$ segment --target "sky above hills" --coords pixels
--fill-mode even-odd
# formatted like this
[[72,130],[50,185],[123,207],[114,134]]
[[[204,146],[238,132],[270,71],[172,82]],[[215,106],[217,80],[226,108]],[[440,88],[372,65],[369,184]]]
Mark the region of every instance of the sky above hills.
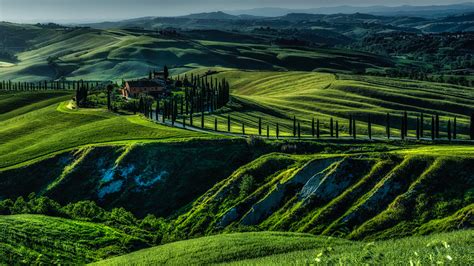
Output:
[[86,22],[125,19],[148,16],[171,16],[184,15],[192,13],[217,11],[222,10],[226,11],[268,7],[275,7],[296,9],[326,7],[342,5],[360,6],[381,5],[388,6],[411,5],[446,5],[466,2],[466,0],[401,0],[397,1],[389,0],[275,0],[198,0],[82,0],[0,0],[0,21],[27,22],[45,22],[49,21],[60,22]]

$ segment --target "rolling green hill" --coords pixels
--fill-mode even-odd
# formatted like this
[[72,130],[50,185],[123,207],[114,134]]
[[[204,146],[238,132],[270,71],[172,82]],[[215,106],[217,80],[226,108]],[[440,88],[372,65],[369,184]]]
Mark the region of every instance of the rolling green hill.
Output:
[[[233,96],[232,102],[227,109],[207,119],[206,128],[213,128],[216,116],[222,132],[227,130],[227,114],[234,120],[233,132],[242,132],[240,123],[244,122],[247,134],[258,134],[258,117],[263,119],[263,135],[266,135],[266,124],[270,126],[271,136],[275,135],[276,123],[279,123],[281,135],[292,135],[294,115],[302,124],[302,134],[307,136],[311,134],[311,118],[320,119],[322,130],[327,137],[330,117],[338,120],[342,136],[348,136],[348,119],[350,114],[357,119],[359,134],[367,135],[367,119],[370,114],[373,125],[374,135],[385,137],[386,112],[391,114],[392,136],[399,137],[400,122],[404,111],[408,111],[410,136],[415,136],[416,118],[423,112],[425,116],[424,123],[425,137],[430,137],[431,123],[431,115],[441,115],[441,137],[446,138],[446,129],[447,120],[457,118],[457,132],[460,138],[467,138],[469,130],[469,117],[474,111],[474,88],[429,82],[366,76],[334,74],[311,72],[291,72],[248,71],[232,69],[215,68],[216,74],[212,74],[208,78],[224,78],[230,82]],[[201,69],[190,73],[205,74],[209,69]]]
[[92,223],[39,215],[9,215],[5,216],[0,216],[0,237],[2,240],[0,243],[0,263],[10,264],[10,263],[35,264],[62,264],[66,263],[73,264],[80,264],[95,261],[115,255],[119,255],[129,252],[137,247],[146,247],[147,245],[143,240],[133,237],[119,230],[104,225]]
[[159,125],[144,119],[137,115],[118,115],[102,109],[77,109],[70,101],[58,102],[71,97],[70,93],[53,92],[44,93],[29,92],[31,93],[16,93],[0,94],[0,100],[6,113],[0,115],[0,133],[3,137],[0,141],[0,169],[51,154],[71,149],[88,144],[109,143],[113,142],[132,143],[136,141],[180,140],[203,137],[212,139],[213,135],[197,133]]
[[411,264],[428,264],[441,263],[461,265],[468,265],[474,262],[469,251],[472,244],[473,230],[466,230],[457,232],[431,235],[423,237],[413,237],[387,241],[379,241],[370,243],[362,242],[353,242],[334,238],[320,237],[304,234],[269,232],[228,234],[206,237],[183,241],[143,250],[115,258],[98,262],[92,265],[112,265],[135,264],[139,265],[162,264],[185,265],[220,264],[240,265],[301,264],[314,264],[318,263],[326,265],[340,264],[345,265],[359,265],[372,264],[376,265]]
[[[70,79],[101,80],[119,80],[144,76],[151,69],[155,69],[168,65],[178,72],[201,66],[219,66],[237,68],[277,70],[312,70],[320,68],[331,68],[344,71],[361,70],[368,68],[388,66],[392,64],[388,59],[370,54],[333,49],[319,49],[274,47],[266,43],[254,44],[198,40],[185,37],[164,37],[152,32],[143,32],[131,30],[101,30],[78,28],[43,29],[36,26],[1,23],[0,32],[10,33],[21,32],[15,43],[21,42],[23,50],[16,54],[18,61],[0,65],[0,80],[32,81],[56,79],[63,77]],[[208,34],[207,39],[216,39]],[[15,44],[4,44],[8,47]]]
[[293,155],[274,153],[263,156],[239,169],[226,179],[217,184],[205,194],[195,201],[191,209],[174,221],[175,235],[188,236],[210,234],[242,228],[246,230],[268,230],[306,232],[317,234],[341,236],[352,239],[379,239],[401,237],[409,235],[453,230],[472,226],[472,214],[474,205],[472,172],[474,147],[434,146],[428,149],[424,147],[377,153],[358,153],[353,155],[335,154],[303,155]]

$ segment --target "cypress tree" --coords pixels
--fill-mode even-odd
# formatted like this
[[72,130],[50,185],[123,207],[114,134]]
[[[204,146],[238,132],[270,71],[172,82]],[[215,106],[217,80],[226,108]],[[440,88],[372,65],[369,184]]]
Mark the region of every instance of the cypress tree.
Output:
[[242,134],[245,135],[245,126],[243,122],[242,123]]
[[155,118],[158,122],[159,119],[160,105],[160,100],[157,100],[155,112]]
[[214,126],[214,130],[217,131],[218,131],[218,124],[217,117],[215,117]]
[[276,123],[276,137],[278,140],[279,136],[279,125],[280,124]]
[[331,116],[330,121],[330,136],[333,137],[334,137],[334,130],[333,119]]
[[319,119],[317,119],[316,126],[316,133],[318,140],[320,137],[320,123]]
[[351,124],[353,123],[352,119],[352,115],[349,115],[349,135],[352,136],[353,125]]
[[353,137],[355,140],[357,136],[356,127],[356,120],[353,118],[352,124],[353,126],[352,134],[353,132]]
[[400,133],[401,140],[404,140],[405,138],[405,118],[403,114],[402,119]]
[[457,138],[457,119],[458,118],[454,117],[453,126],[453,139],[456,140]]
[[296,132],[297,134],[296,129],[297,131],[296,126],[296,118],[294,115],[293,122],[293,136],[296,137]]
[[259,116],[258,125],[258,133],[260,137],[262,134],[262,121],[260,117]]
[[420,138],[420,120],[417,116],[416,121],[416,137],[418,141]]
[[472,115],[471,113],[470,122],[470,139],[473,140],[474,140],[474,112]]
[[451,132],[451,121],[449,118],[448,122],[447,127],[448,140],[451,141],[452,137]]
[[190,117],[189,115],[190,123],[191,128],[193,125],[193,111],[191,108],[190,113]]
[[337,119],[336,121],[335,128],[336,138],[339,138],[339,127]]
[[386,118],[386,131],[387,139],[390,139],[390,115],[391,114],[387,113]]
[[229,133],[231,130],[231,124],[230,115],[228,115],[227,118],[227,129]]
[[372,128],[371,121],[371,117],[369,114],[368,121],[368,134],[370,141],[372,138]]
[[267,140],[269,137],[270,133],[269,130],[270,132],[269,128],[269,124],[267,124],[266,132],[267,136]]
[[435,121],[434,116],[431,116],[431,136],[432,140],[435,140]]
[[436,119],[435,124],[436,122],[435,129],[435,135],[437,139],[440,137],[440,126],[439,128],[440,124],[439,116],[440,115],[436,114]]
[[404,136],[407,137],[408,135],[408,120],[407,111],[404,111]]
[[315,121],[313,116],[312,121],[311,127],[312,129],[312,136],[314,139],[315,135]]
[[182,123],[183,128],[186,128],[186,118],[184,114],[182,117],[183,120]]
[[424,136],[424,115],[425,114],[421,113],[420,120],[420,125],[419,132],[420,138],[423,138]]

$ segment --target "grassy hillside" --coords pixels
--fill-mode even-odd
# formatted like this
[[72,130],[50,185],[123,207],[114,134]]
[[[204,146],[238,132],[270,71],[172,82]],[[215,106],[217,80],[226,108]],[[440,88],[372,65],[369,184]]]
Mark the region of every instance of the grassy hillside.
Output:
[[132,251],[134,246],[143,247],[147,246],[145,242],[116,229],[104,225],[87,222],[77,221],[40,215],[9,215],[7,216],[0,216],[0,237],[2,240],[0,243],[0,263],[42,264],[43,263],[62,264],[66,263],[73,264],[80,264],[95,261],[115,255],[123,254]]
[[[334,49],[316,49],[282,48],[271,46],[266,43],[260,44],[251,44],[200,40],[190,39],[186,37],[163,37],[150,32],[119,30],[69,29],[43,29],[33,26],[2,23],[0,27],[0,31],[9,32],[21,31],[17,38],[24,41],[24,46],[29,49],[16,54],[18,61],[0,64],[0,80],[14,80],[29,81],[60,78],[94,80],[118,80],[143,76],[151,69],[156,69],[165,65],[172,67],[177,72],[200,66],[217,66],[252,69],[281,70],[289,69],[296,70],[312,70],[320,68],[331,68],[344,71],[361,70],[368,68],[388,66],[392,64],[390,60],[366,53],[352,52]],[[209,35],[206,39],[216,39]],[[43,34],[38,35],[38,31]]]
[[63,204],[87,199],[95,201],[108,209],[115,207],[123,207],[141,217],[151,213],[161,216],[168,216],[176,212],[204,193],[216,183],[228,176],[236,169],[262,153],[263,149],[249,147],[245,141],[217,140],[150,143],[141,143],[126,145],[110,145],[88,146],[56,154],[31,163],[15,166],[7,170],[0,170],[0,198],[15,198],[19,196],[26,196],[33,192],[39,195],[45,195]]
[[[206,122],[206,127],[214,128],[214,118],[217,117],[222,131],[227,131],[227,114],[234,120],[232,131],[242,133],[241,126],[242,121],[246,126],[246,134],[257,134],[258,120],[260,116],[263,121],[263,135],[266,135],[266,125],[270,126],[271,135],[275,134],[276,123],[279,123],[281,135],[292,135],[293,115],[301,122],[302,135],[311,135],[311,118],[320,119],[323,133],[328,134],[330,116],[339,122],[341,136],[348,136],[348,119],[350,114],[357,119],[358,130],[360,135],[366,135],[368,115],[372,118],[374,135],[385,136],[386,113],[390,111],[391,117],[392,136],[399,137],[399,130],[403,111],[408,111],[410,136],[415,136],[416,118],[422,111],[425,116],[424,123],[425,137],[430,137],[431,123],[431,115],[439,114],[441,118],[441,137],[446,138],[446,132],[447,120],[457,118],[457,132],[459,137],[467,138],[469,127],[469,117],[474,111],[474,89],[455,85],[406,80],[353,75],[329,74],[310,72],[280,72],[250,71],[216,68],[217,73],[209,76],[215,78],[224,78],[230,82],[233,95],[232,104],[214,117],[209,117]],[[192,73],[202,74],[209,69],[203,69]]]
[[401,237],[409,235],[452,230],[472,226],[472,214],[474,201],[472,188],[474,185],[472,176],[474,148],[445,146],[430,149],[420,148],[378,153],[362,153],[355,155],[332,154],[314,155],[292,155],[275,153],[263,156],[235,171],[231,176],[219,183],[193,203],[192,209],[175,220],[175,234],[184,236],[208,234],[244,228],[267,230],[308,232],[315,234],[342,236],[353,239],[373,239]]
[[127,255],[98,262],[93,265],[154,264],[177,264],[184,265],[215,264],[224,263],[233,265],[308,264],[318,263],[331,265],[335,264],[354,265],[372,264],[376,265],[401,264],[430,264],[443,263],[461,265],[468,265],[474,262],[469,250],[472,244],[473,230],[439,234],[422,237],[411,237],[388,241],[381,241],[369,243],[363,242],[352,242],[334,238],[320,237],[302,234],[269,232],[226,234],[183,241],[138,251]]
[[[77,109],[68,101],[56,103],[71,95],[65,93],[41,93],[32,92],[28,93],[0,94],[0,100],[6,113],[0,115],[0,133],[2,137],[0,144],[0,169],[54,153],[75,148],[87,144],[108,143],[113,142],[132,143],[137,140],[144,141],[158,141],[162,140],[173,141],[203,137],[212,139],[213,135],[197,133],[159,125],[148,121],[137,115],[120,115],[101,109]],[[9,110],[14,107],[18,109]]]
[[13,93],[5,92],[0,92],[0,122],[8,119],[13,118],[26,113],[32,111],[57,103],[70,99],[72,96],[72,92],[62,91],[46,91],[44,92],[37,92],[33,93],[29,92],[17,92]]

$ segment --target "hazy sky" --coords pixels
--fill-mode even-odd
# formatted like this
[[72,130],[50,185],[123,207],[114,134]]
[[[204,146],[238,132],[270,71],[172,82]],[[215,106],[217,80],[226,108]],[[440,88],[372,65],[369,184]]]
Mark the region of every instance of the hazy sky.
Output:
[[183,15],[191,13],[224,10],[246,9],[250,8],[263,7],[304,8],[344,5],[362,6],[373,5],[402,5],[406,4],[415,5],[448,4],[467,2],[469,0],[402,0],[400,1],[386,0],[269,0],[0,0],[0,21],[29,22],[43,22],[47,21],[68,22],[76,21],[80,22],[89,21],[98,21],[124,19],[147,16],[168,16]]

